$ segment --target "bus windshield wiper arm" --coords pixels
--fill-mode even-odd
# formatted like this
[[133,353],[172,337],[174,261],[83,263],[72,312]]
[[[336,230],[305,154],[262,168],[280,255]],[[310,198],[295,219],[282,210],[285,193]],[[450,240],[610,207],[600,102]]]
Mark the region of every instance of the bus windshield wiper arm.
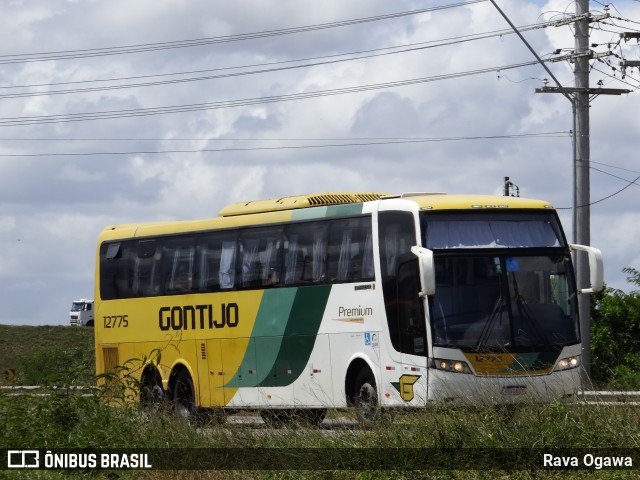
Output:
[[505,305],[505,300],[503,296],[504,295],[500,295],[495,304],[491,314],[487,320],[479,338],[476,348],[478,350],[485,345],[489,337],[497,318],[498,319],[502,320],[502,315],[503,309]]
[[534,331],[538,338],[542,343],[542,345],[548,345],[549,343],[548,338],[543,329],[539,321],[533,313],[525,299],[519,292],[517,282],[514,275],[513,279],[515,299],[516,306],[520,317],[528,321],[528,323],[532,325]]

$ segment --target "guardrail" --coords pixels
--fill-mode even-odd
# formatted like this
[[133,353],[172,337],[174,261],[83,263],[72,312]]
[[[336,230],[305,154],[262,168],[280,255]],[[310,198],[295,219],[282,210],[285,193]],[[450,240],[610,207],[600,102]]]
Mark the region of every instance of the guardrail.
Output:
[[15,386],[0,386],[0,390],[24,390],[26,391],[42,389],[47,390],[89,390],[94,389],[97,387],[89,386],[67,386],[63,387],[57,386],[46,387],[42,386],[31,386],[17,385]]
[[[619,405],[640,406],[640,391],[580,391],[578,394],[578,399],[590,404],[611,405]],[[38,386],[25,386],[19,385],[17,386],[0,386],[0,392],[7,390],[9,395],[45,395],[52,390],[61,392],[70,391],[93,391],[97,387],[89,386],[48,387]]]
[[581,391],[578,395],[580,399],[588,403],[605,405],[609,404],[614,405],[621,405],[640,406],[640,391]]
[[[88,386],[74,386],[62,387],[54,386],[50,387],[17,385],[18,386],[0,386],[0,393],[5,392],[6,391],[5,395],[12,396],[22,396],[26,395],[35,396],[46,396],[51,394],[51,391],[62,393],[72,391],[92,391],[96,390],[96,387]],[[83,393],[82,396],[90,396],[94,393]]]

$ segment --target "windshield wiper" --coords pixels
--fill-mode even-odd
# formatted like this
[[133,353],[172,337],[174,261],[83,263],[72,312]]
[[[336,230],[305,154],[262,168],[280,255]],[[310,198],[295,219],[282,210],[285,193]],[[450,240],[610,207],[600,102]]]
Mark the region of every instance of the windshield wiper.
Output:
[[514,298],[519,315],[520,318],[527,320],[532,327],[538,339],[542,345],[549,345],[548,337],[547,336],[539,321],[533,313],[524,297],[520,295],[515,275],[513,275]]
[[505,308],[506,304],[503,294],[497,299],[491,314],[485,323],[477,344],[475,349],[479,350],[485,345],[488,340],[494,325],[497,319],[502,320],[503,309]]

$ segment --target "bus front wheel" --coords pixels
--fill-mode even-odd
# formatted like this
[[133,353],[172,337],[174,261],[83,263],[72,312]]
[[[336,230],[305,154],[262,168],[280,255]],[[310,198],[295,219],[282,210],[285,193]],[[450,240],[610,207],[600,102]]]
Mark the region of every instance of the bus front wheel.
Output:
[[369,369],[363,369],[357,374],[354,385],[354,396],[353,403],[355,407],[357,420],[362,426],[369,426],[379,418],[380,412],[377,390],[374,375]]
[[194,384],[187,370],[181,369],[176,375],[173,391],[173,402],[175,411],[178,416],[185,419],[190,420],[194,418],[196,409],[194,402]]
[[162,387],[162,380],[159,373],[156,369],[147,369],[142,377],[140,389],[140,402],[143,409],[151,411],[157,410],[164,404],[165,398],[165,393]]

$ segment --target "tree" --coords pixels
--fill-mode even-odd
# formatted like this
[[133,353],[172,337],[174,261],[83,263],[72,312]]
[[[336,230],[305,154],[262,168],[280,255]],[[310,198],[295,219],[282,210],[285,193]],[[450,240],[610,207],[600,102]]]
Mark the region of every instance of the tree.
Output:
[[[594,383],[600,386],[606,385],[612,388],[631,389],[640,388],[640,291],[636,290],[626,293],[621,290],[607,288],[594,296],[592,315],[592,374]],[[630,276],[626,279],[632,284],[640,288],[640,272],[633,268],[626,268],[622,270]]]

